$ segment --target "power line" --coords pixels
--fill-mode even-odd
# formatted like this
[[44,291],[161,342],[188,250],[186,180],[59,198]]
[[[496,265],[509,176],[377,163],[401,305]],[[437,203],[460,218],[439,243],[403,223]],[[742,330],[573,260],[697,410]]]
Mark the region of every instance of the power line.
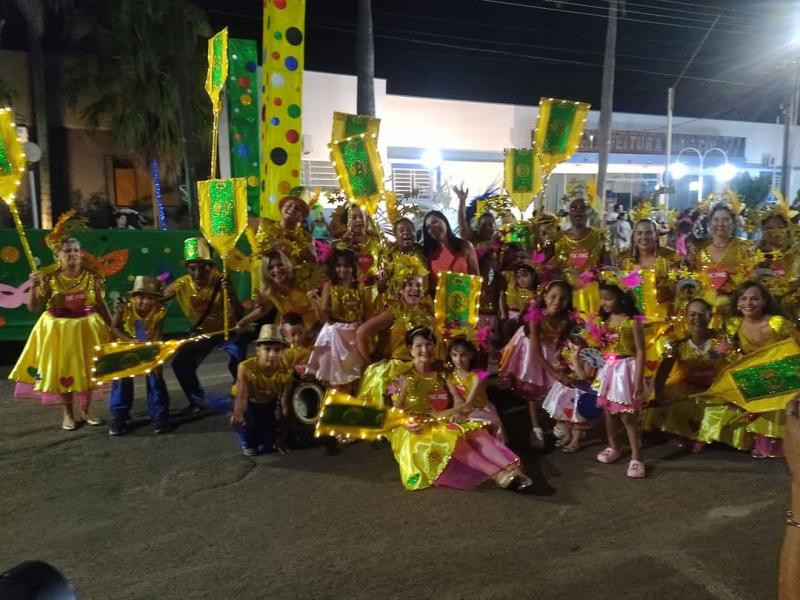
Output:
[[[602,68],[602,64],[570,59],[564,59],[516,53],[500,50],[439,42],[376,33],[374,37],[431,46],[457,49],[505,56],[532,61],[549,62],[557,64],[567,64],[592,67],[593,68]],[[757,83],[749,83],[693,76],[684,76],[684,78],[699,81],[744,87],[766,89],[783,89],[782,87]],[[617,67],[617,70],[674,78],[676,74],[628,67]],[[338,27],[318,25],[317,29],[324,29],[346,33],[355,34],[355,30]]]
[[[588,50],[539,45],[483,38],[479,38],[436,33],[424,31],[376,26],[375,29],[381,29],[392,32],[416,34],[426,36],[481,43],[489,43],[504,46],[508,46],[539,49],[579,54],[603,55],[603,52],[598,50]],[[617,57],[649,61],[677,62],[682,65],[686,62],[685,59],[681,59],[661,57],[617,53]],[[709,61],[698,61],[707,64],[720,64],[721,61]]]
[[[606,14],[591,13],[583,11],[573,11],[559,8],[529,5],[507,0],[478,0],[484,3],[511,6],[531,9],[557,12],[602,18],[607,18]],[[697,25],[683,24],[632,18],[618,15],[618,19],[627,21],[691,29],[697,29],[704,30],[708,28]],[[726,30],[718,29],[719,32],[741,35],[754,35],[754,33],[745,31],[725,29]]]
[[[722,18],[743,21],[748,23],[752,23],[752,17],[742,17],[722,14],[721,9],[714,13],[709,13],[699,12],[696,10],[690,10],[678,8],[662,7],[640,2],[631,2],[630,0],[626,0],[625,3],[626,11],[628,6],[635,6],[643,8],[648,8],[663,11],[669,11],[695,15],[699,16],[714,17],[719,14]],[[558,0],[544,0],[550,2],[558,2]]]
[[[637,11],[628,9],[629,4],[626,1],[623,15],[632,14],[640,14],[655,17],[662,17],[672,19],[703,23],[709,25],[710,21],[704,19],[700,19],[689,17],[655,14],[655,15],[649,12]],[[593,10],[599,10],[603,12],[601,14],[606,15],[607,13],[606,9],[601,6],[570,1],[567,6],[569,6],[589,8]],[[531,8],[537,8],[536,6],[530,5],[525,5]],[[546,2],[555,2],[555,0],[543,0]]]
[[[660,0],[661,2],[671,4],[687,6],[694,8],[706,9],[720,12],[718,7],[677,0]],[[750,19],[756,17],[759,13],[759,11],[750,11],[734,7],[726,7],[726,9],[732,12],[738,12],[749,15]]]

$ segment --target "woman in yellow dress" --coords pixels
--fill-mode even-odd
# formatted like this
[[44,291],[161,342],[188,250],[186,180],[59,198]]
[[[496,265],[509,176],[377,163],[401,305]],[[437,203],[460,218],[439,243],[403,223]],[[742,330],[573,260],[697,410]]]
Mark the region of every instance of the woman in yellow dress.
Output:
[[90,426],[100,425],[103,421],[91,415],[90,404],[101,391],[93,384],[91,370],[94,347],[111,340],[110,325],[111,317],[104,299],[103,277],[82,265],[80,242],[74,238],[62,236],[63,219],[48,237],[47,242],[58,263],[32,274],[33,285],[27,305],[31,313],[46,309],[35,325],[17,363],[8,378],[16,382],[15,397],[40,399],[43,405],[60,405],[62,412],[62,429],[73,430],[77,427],[72,404],[80,405],[82,420]]
[[646,347],[645,369],[648,376],[653,374],[663,350],[666,339],[665,335],[672,315],[672,302],[675,296],[675,282],[669,275],[678,269],[681,257],[672,249],[659,246],[658,225],[649,218],[638,220],[632,234],[633,242],[630,254],[621,256],[620,265],[623,271],[630,272],[638,269],[641,275],[642,283],[632,290],[637,299],[637,307],[645,317],[644,328]]
[[[432,327],[434,317],[432,305],[424,292],[423,275],[405,272],[401,272],[396,276],[401,278],[403,283],[400,289],[400,302],[391,304],[384,310],[361,324],[356,333],[356,342],[364,364],[369,365],[363,373],[358,398],[372,406],[383,406],[386,394],[391,383],[398,374],[408,367],[406,362],[411,358],[405,339],[406,332],[416,327]],[[387,330],[389,335],[387,345],[388,359],[370,364],[374,350],[374,339]]]
[[260,290],[258,296],[258,305],[237,323],[236,329],[241,330],[268,315],[273,309],[277,309],[276,323],[280,323],[284,314],[295,313],[301,315],[306,329],[310,331],[316,327],[318,323],[316,306],[305,286],[308,282],[301,283],[294,276],[292,264],[286,256],[276,251],[271,251],[265,255],[262,262]]
[[[767,289],[761,284],[754,281],[747,281],[734,291],[731,300],[734,314],[726,324],[727,333],[735,340],[741,353],[745,355],[751,354],[777,342],[790,338],[797,332],[793,323],[781,315]],[[749,415],[741,423],[746,432],[752,434],[752,455],[757,458],[776,457],[783,456],[782,440],[786,421],[785,409]],[[731,405],[730,410],[745,413],[743,409]]]
[[719,442],[740,448],[746,435],[743,428],[731,427],[729,417],[734,416],[738,420],[737,412],[729,413],[730,403],[707,396],[696,398],[691,396],[706,392],[735,354],[733,345],[725,333],[708,328],[713,313],[710,304],[701,298],[696,298],[688,302],[685,312],[687,336],[665,344],[663,355],[654,379],[654,401],[643,410],[643,430],[659,431],[680,437],[679,445],[684,445],[683,440],[694,440],[693,451],[699,451],[705,443]]
[[788,208],[784,204],[758,206],[753,212],[758,216],[758,223],[762,232],[762,238],[758,248],[763,255],[763,261],[758,264],[754,274],[758,281],[766,287],[782,311],[792,319],[798,319],[798,286],[800,286],[800,262],[799,249],[792,241]]
[[715,315],[711,325],[720,326],[731,313],[730,299],[734,289],[749,277],[753,252],[753,246],[751,242],[733,236],[736,219],[734,212],[727,204],[717,203],[711,210],[709,217],[710,238],[691,245],[687,259],[692,269],[699,274],[709,293],[706,298],[714,309]]
[[414,328],[406,334],[406,343],[412,358],[411,367],[406,375],[400,377],[399,388],[393,400],[395,407],[404,411],[409,417],[404,424],[390,431],[387,436],[400,469],[403,484],[407,490],[418,490],[432,486],[471,490],[490,478],[500,487],[522,490],[533,484],[519,466],[519,458],[511,450],[488,433],[484,423],[463,418],[462,413],[471,409],[470,400],[451,406],[451,394],[454,398],[458,393],[445,379],[444,374],[433,369],[435,339],[429,328]]
[[589,206],[583,198],[577,198],[570,203],[568,212],[570,227],[558,236],[551,250],[552,254],[551,261],[564,275],[564,277],[573,288],[573,305],[580,315],[584,317],[598,312],[600,308],[597,274],[602,266],[609,264],[608,255],[604,246],[603,232],[588,226]]
[[377,230],[377,226],[373,223],[361,208],[354,204],[349,206],[347,214],[347,231],[341,239],[334,242],[334,247],[346,247],[355,253],[357,258],[357,268],[356,279],[364,286],[374,285],[379,274],[383,269],[386,251],[381,233]]

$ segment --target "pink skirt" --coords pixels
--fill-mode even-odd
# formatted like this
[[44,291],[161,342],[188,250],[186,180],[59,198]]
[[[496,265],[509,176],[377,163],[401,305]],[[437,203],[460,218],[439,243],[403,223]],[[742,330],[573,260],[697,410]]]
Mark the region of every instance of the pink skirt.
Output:
[[464,438],[458,441],[456,445],[465,445],[461,447],[467,451],[463,454],[459,453],[461,457],[452,456],[444,470],[436,479],[433,484],[436,487],[447,487],[464,490],[474,489],[490,477],[469,465],[469,457],[473,454],[482,455],[482,448],[490,447],[496,450],[507,462],[506,466],[519,462],[519,457],[504,444],[489,434],[484,428],[473,430],[466,434]]
[[505,443],[508,441],[504,431],[502,422],[499,414],[496,408],[492,403],[487,401],[486,405],[483,408],[472,411],[466,416],[469,420],[486,422],[488,431],[493,434],[498,441]]
[[359,379],[363,367],[361,357],[356,344],[356,330],[360,323],[335,323],[325,323],[317,338],[314,347],[307,364],[306,374],[311,376],[324,383],[334,385],[344,385]]
[[[555,381],[548,373],[542,364],[534,359],[530,338],[525,334],[524,327],[520,327],[503,350],[501,361],[500,376],[509,380],[514,388],[528,396],[544,395],[546,391]],[[555,344],[542,343],[541,351],[544,361],[551,361],[557,357],[558,353]]]
[[636,361],[632,356],[623,358],[607,358],[606,363],[598,373],[597,378],[599,385],[597,406],[602,408],[613,414],[624,412],[633,412],[639,409],[640,405],[634,399]]
[[556,381],[549,390],[542,404],[543,409],[555,420],[576,423],[584,423],[587,421],[580,414],[577,409],[577,402],[582,392],[575,388],[566,386],[561,383]]

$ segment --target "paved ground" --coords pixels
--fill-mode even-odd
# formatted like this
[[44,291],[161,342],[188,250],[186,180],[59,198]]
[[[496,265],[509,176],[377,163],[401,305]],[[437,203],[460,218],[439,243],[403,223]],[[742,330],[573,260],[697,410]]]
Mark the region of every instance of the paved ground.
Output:
[[[0,382],[0,571],[31,557],[52,562],[69,575],[81,599],[226,599],[451,598],[727,600],[774,598],[778,551],[783,532],[782,517],[788,501],[788,474],[783,461],[757,461],[744,454],[711,448],[698,455],[685,455],[666,444],[652,443],[645,452],[650,474],[644,482],[626,479],[624,464],[605,466],[594,461],[600,442],[577,454],[523,452],[529,470],[537,475],[537,492],[525,496],[494,488],[471,492],[433,490],[411,493],[403,490],[390,449],[357,443],[332,458],[316,448],[281,456],[243,457],[221,414],[183,423],[171,434],[155,437],[147,424],[124,438],[110,439],[104,427],[61,432],[58,411],[10,399],[10,383]],[[516,437],[523,433],[526,418],[505,395],[498,400]],[[215,389],[224,390],[225,370],[217,361],[202,372]],[[168,380],[176,409],[184,405],[170,372]],[[139,415],[145,402],[136,401]]]

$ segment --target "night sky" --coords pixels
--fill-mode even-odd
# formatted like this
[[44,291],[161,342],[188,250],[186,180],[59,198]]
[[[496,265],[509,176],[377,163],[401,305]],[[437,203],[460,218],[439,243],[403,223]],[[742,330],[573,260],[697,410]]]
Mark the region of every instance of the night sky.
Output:
[[[587,101],[599,109],[607,8],[607,0],[373,0],[377,76],[388,80],[388,92],[398,94],[535,105],[541,95]],[[787,64],[794,50],[788,44],[795,22],[800,31],[798,2],[745,0],[629,0],[619,27],[614,109],[619,111],[664,114],[667,90],[717,15],[721,18],[676,91],[676,115],[775,122],[790,75]],[[355,65],[356,0],[307,0],[306,69],[354,74]],[[195,0],[207,10],[214,29],[228,25],[232,36],[261,39],[261,0]],[[24,47],[12,12],[6,11],[7,22],[2,41],[3,48]]]

